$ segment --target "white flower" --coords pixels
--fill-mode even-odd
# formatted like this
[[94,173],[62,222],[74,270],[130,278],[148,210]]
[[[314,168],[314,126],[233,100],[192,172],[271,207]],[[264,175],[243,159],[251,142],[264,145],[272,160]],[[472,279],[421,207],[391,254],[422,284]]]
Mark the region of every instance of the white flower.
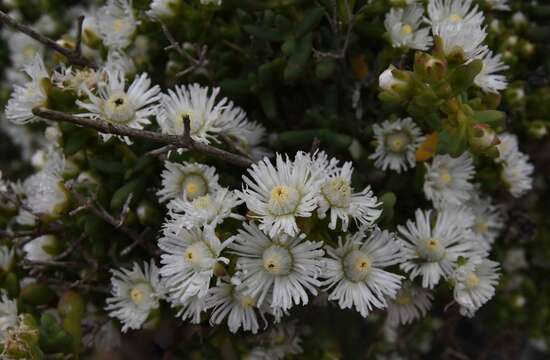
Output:
[[50,149],[48,152],[48,160],[43,169],[26,179],[23,184],[23,189],[26,196],[24,203],[34,214],[47,214],[54,217],[61,215],[68,205],[69,196],[63,182],[62,173],[65,166],[65,161],[62,154],[54,150]]
[[441,23],[446,22],[455,23],[453,24],[468,23],[478,25],[482,24],[484,20],[483,12],[479,11],[477,5],[472,6],[472,0],[430,0],[427,7],[428,15],[429,19],[427,21],[433,25],[431,26],[436,26]]
[[291,355],[298,355],[303,353],[303,350],[300,344],[301,343],[301,339],[294,323],[287,323],[271,329],[269,331],[264,338],[265,344],[259,345],[252,349],[252,351],[244,356],[244,360],[280,360],[294,357]]
[[184,119],[188,116],[190,125],[190,135],[193,140],[205,143],[209,143],[213,139],[223,130],[228,118],[224,117],[222,122],[221,114],[227,103],[227,98],[222,98],[218,101],[216,101],[221,88],[213,88],[203,87],[197,84],[192,84],[187,86],[176,86],[175,91],[170,89],[167,94],[162,94],[160,102],[161,104],[157,119],[163,133],[174,135],[182,135],[184,131]]
[[495,93],[506,88],[507,84],[506,77],[495,73],[500,71],[507,70],[509,67],[502,62],[502,57],[500,54],[494,55],[491,51],[487,50],[479,57],[483,64],[481,72],[474,78],[474,83],[485,92]]
[[212,309],[212,313],[210,317],[210,322],[211,326],[222,323],[226,317],[229,330],[233,333],[237,332],[241,326],[244,331],[250,331],[256,334],[259,328],[258,319],[258,311],[255,298],[245,294],[242,287],[231,283],[222,282],[215,287],[211,288],[209,294],[207,302],[207,308]]
[[350,217],[355,220],[358,225],[365,225],[372,226],[380,216],[382,212],[379,208],[380,204],[368,186],[362,191],[354,194],[351,186],[352,166],[352,162],[346,162],[340,170],[336,174],[329,176],[321,186],[318,197],[318,214],[319,218],[324,218],[327,211],[330,211],[330,219],[329,228],[335,230],[339,218],[341,221],[342,231],[347,231]]
[[404,88],[408,86],[407,82],[401,79],[396,78],[393,73],[393,70],[397,70],[396,66],[390,65],[387,69],[380,74],[379,79],[379,87],[382,89],[394,93],[396,88]]
[[[96,119],[100,119],[116,125],[125,125],[135,129],[143,129],[144,126],[151,123],[148,117],[152,115],[156,112],[156,107],[155,102],[158,101],[160,89],[158,85],[151,87],[151,81],[146,73],[137,76],[126,91],[126,83],[125,74],[120,71],[112,69],[106,69],[106,81],[99,84],[97,91],[99,96],[94,95],[88,86],[84,85],[83,90],[89,98],[90,102],[85,102],[77,100],[76,104],[89,112],[78,114],[78,116],[90,117]],[[105,142],[113,135],[100,133]],[[122,137],[126,143],[131,144],[129,137]]]
[[492,204],[490,197],[482,197],[478,194],[475,194],[467,203],[472,215],[472,224],[471,228],[475,244],[488,250],[494,242],[497,237],[504,226],[504,224],[500,210]]
[[415,213],[415,221],[408,220],[405,226],[398,225],[398,230],[405,239],[403,250],[405,260],[399,267],[408,273],[412,281],[418,276],[422,276],[422,288],[433,288],[439,283],[440,279],[450,276],[459,257],[468,255],[471,248],[471,243],[468,239],[469,234],[464,229],[463,224],[457,224],[452,212],[444,211],[439,213],[434,224],[432,226],[431,216],[432,212],[417,209]]
[[327,252],[331,259],[326,259],[327,267],[323,274],[326,279],[323,283],[329,293],[329,300],[337,300],[339,305],[343,309],[354,307],[364,318],[375,308],[385,308],[387,304],[386,297],[394,298],[400,287],[402,276],[387,272],[384,268],[400,263],[402,259],[400,242],[396,239],[394,234],[387,231],[374,230],[366,240],[363,228],[358,233],[346,236],[344,243],[340,237],[337,248],[327,247]]
[[124,268],[111,270],[112,274],[111,282],[112,286],[112,297],[106,299],[107,305],[105,308],[111,317],[116,318],[122,322],[122,331],[123,333],[130,329],[139,329],[147,319],[152,311],[159,308],[159,299],[164,298],[164,289],[161,283],[157,266],[152,260],[150,263],[144,262],[143,268],[134,262],[132,269],[128,269]]
[[45,67],[42,58],[37,54],[32,61],[23,67],[23,71],[31,78],[23,86],[19,85],[14,85],[14,90],[6,106],[5,110],[6,118],[14,124],[21,125],[36,120],[32,110],[36,107],[46,106],[47,102],[47,95],[45,91],[43,82],[47,79],[49,79],[49,75]]
[[519,148],[517,136],[513,134],[507,133],[503,133],[498,135],[500,143],[496,145],[499,152],[499,156],[496,162],[505,162],[508,158],[513,157],[519,152]]
[[248,169],[249,177],[243,176],[245,184],[240,196],[245,202],[253,217],[260,219],[260,228],[272,237],[282,232],[294,237],[299,231],[296,217],[310,217],[315,208],[321,179],[312,175],[312,170],[310,166],[311,160],[308,155],[298,152],[293,162],[277,153],[275,166],[266,158]]
[[506,11],[510,10],[510,8],[508,4],[508,0],[485,0],[485,1],[492,9],[497,10],[501,10]]
[[407,281],[405,282],[395,298],[389,302],[387,310],[388,322],[393,325],[403,324],[404,325],[412,323],[413,321],[426,315],[431,306],[431,302],[433,298],[431,291],[418,287]]
[[60,69],[55,71],[52,75],[52,81],[57,87],[74,91],[80,96],[83,95],[85,88],[95,90],[99,81],[100,83],[102,73],[90,68],[76,69],[71,67],[67,67],[62,63]]
[[459,54],[466,60],[480,57],[486,50],[488,47],[482,44],[487,35],[486,28],[477,23],[461,22],[456,23],[452,21],[444,21],[433,26],[433,32],[434,36],[439,36],[442,40],[442,49],[445,55],[447,56]]
[[237,267],[243,286],[247,287],[245,294],[258,299],[258,306],[262,304],[270,293],[272,307],[279,307],[286,310],[297,304],[307,304],[309,300],[307,291],[315,295],[321,282],[317,279],[321,272],[323,251],[321,242],[304,241],[304,234],[294,237],[288,237],[282,234],[274,238],[269,238],[253,223],[243,223],[243,230],[233,237],[233,242],[229,247],[240,257],[237,261]]
[[148,16],[160,18],[161,17],[169,17],[174,15],[174,8],[179,4],[179,0],[152,0],[150,4],[150,8],[147,12]]
[[390,169],[400,173],[416,166],[416,151],[424,140],[421,131],[411,118],[407,118],[391,121],[386,120],[381,124],[374,124],[373,129],[377,145],[375,152],[369,158],[375,160],[375,166],[382,170]]
[[196,324],[200,323],[201,314],[206,308],[206,303],[207,297],[200,297],[196,295],[192,295],[194,296],[187,297],[183,300],[172,297],[169,298],[172,307],[177,309],[176,317],[180,318],[184,321],[189,320],[191,323]]
[[44,45],[27,35],[17,31],[14,32],[10,31],[3,31],[3,34],[5,34],[6,42],[9,48],[10,60],[13,65],[18,68],[33,62],[36,57],[42,57],[44,50]]
[[517,138],[514,134],[504,133],[499,135],[500,142],[497,146],[500,155],[496,161],[501,164],[502,168],[501,173],[501,178],[511,193],[515,197],[520,197],[528,191],[532,189],[534,166],[531,164],[527,155],[519,151]]
[[0,169],[0,193],[8,191],[8,186],[6,182],[2,179],[2,172]]
[[476,257],[472,257],[464,264],[458,267],[452,276],[455,283],[454,288],[454,296],[455,300],[460,306],[460,311],[462,315],[472,317],[477,310],[490,299],[495,295],[495,287],[498,283],[499,273],[499,264],[493,261]]
[[10,248],[7,246],[3,245],[1,246],[0,247],[0,269],[4,272],[9,272],[14,264],[14,259],[15,253],[14,248]]
[[528,268],[529,265],[526,258],[525,249],[517,247],[519,248],[512,248],[507,250],[503,263],[503,268],[508,272],[515,272],[519,270]]
[[472,183],[470,182],[475,173],[472,157],[467,151],[455,159],[449,155],[436,155],[430,164],[426,163],[427,170],[424,181],[423,190],[427,199],[432,200],[435,204],[444,203],[459,205],[468,200],[474,188]]
[[180,199],[190,201],[209,194],[213,194],[221,188],[218,182],[218,176],[215,168],[203,164],[195,163],[189,163],[185,162],[182,164],[166,161],[165,168],[162,173],[162,187],[157,193],[161,202],[171,199]]
[[58,241],[56,236],[52,235],[43,235],[28,242],[23,246],[23,250],[25,253],[25,259],[32,261],[47,261],[51,259],[56,252],[58,248]]
[[6,337],[9,329],[16,327],[18,323],[17,306],[17,301],[14,299],[9,299],[6,293],[2,289],[0,295],[0,341],[3,341]]
[[138,24],[134,17],[132,8],[129,0],[109,0],[106,5],[105,5],[98,10],[97,19],[98,29],[105,45],[110,48],[124,48],[130,45],[131,39],[135,32]]
[[430,30],[428,27],[420,28],[423,14],[423,7],[415,3],[404,8],[392,8],[386,15],[384,23],[386,30],[389,34],[393,47],[404,47],[421,50],[426,50],[432,45],[433,41],[429,34]]
[[168,205],[168,209],[170,210],[171,222],[190,229],[195,227],[199,227],[205,225],[216,225],[220,224],[227,218],[231,218],[245,220],[242,216],[232,212],[233,208],[243,203],[238,197],[236,193],[225,188],[216,191],[212,194],[206,194],[198,197],[191,201],[188,201],[181,198],[174,198]]
[[162,266],[160,270],[170,297],[182,304],[186,304],[186,299],[195,295],[203,299],[207,294],[215,267],[218,262],[228,264],[230,260],[220,255],[223,250],[231,241],[221,242],[216,235],[213,227],[197,228],[189,230],[171,226],[166,226],[163,233],[163,237],[159,239],[158,246],[162,250],[161,261]]

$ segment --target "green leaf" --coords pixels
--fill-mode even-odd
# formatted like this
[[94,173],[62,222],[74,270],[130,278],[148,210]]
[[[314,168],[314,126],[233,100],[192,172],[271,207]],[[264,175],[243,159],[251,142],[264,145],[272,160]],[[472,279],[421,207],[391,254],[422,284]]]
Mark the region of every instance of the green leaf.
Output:
[[316,27],[318,26],[322,19],[326,11],[321,7],[315,7],[310,9],[306,10],[302,22],[295,28],[294,35],[298,38],[300,38],[306,34],[310,32]]
[[474,113],[474,118],[477,123],[484,123],[489,125],[494,128],[499,127],[504,125],[505,117],[506,119],[506,114],[503,112],[495,110],[487,110],[485,111],[478,111]]
[[255,25],[243,25],[243,30],[249,34],[259,39],[268,41],[279,42],[283,42],[286,38],[285,34],[275,29],[266,28]]

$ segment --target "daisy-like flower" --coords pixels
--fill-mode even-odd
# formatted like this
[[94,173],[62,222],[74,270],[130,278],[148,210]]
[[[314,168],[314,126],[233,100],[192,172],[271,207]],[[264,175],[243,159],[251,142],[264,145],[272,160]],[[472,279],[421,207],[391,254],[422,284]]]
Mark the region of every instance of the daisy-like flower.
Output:
[[496,162],[503,162],[510,157],[516,156],[516,154],[519,150],[518,140],[516,135],[509,133],[503,133],[498,135],[500,143],[496,145],[499,152],[499,156]]
[[31,63],[37,56],[42,57],[44,50],[44,45],[27,35],[20,32],[4,31],[3,30],[9,50],[11,64],[17,67],[22,65]]
[[63,155],[56,150],[50,149],[48,152],[48,160],[43,169],[26,179],[23,184],[23,190],[26,197],[24,201],[25,205],[35,214],[46,214],[53,217],[58,217],[65,211],[68,205],[69,197],[68,193],[64,185],[62,175],[65,165],[65,161]]
[[52,235],[43,235],[28,242],[23,246],[23,250],[25,253],[25,259],[32,261],[45,261],[49,260],[58,252],[59,246],[58,241],[56,236]]
[[0,341],[5,339],[6,336],[9,329],[17,326],[18,322],[17,307],[17,303],[15,299],[8,298],[7,294],[2,290],[0,295]]
[[189,117],[190,129],[190,135],[193,140],[205,143],[209,143],[213,139],[224,129],[224,125],[227,125],[227,116],[222,122],[221,115],[227,103],[227,98],[222,98],[218,101],[216,101],[221,88],[213,88],[203,87],[198,84],[193,84],[186,86],[176,86],[174,90],[168,90],[168,94],[162,94],[160,102],[161,104],[157,119],[163,133],[174,135],[182,135],[184,131],[184,119]]
[[112,274],[111,282],[112,286],[112,296],[106,300],[107,304],[105,308],[111,317],[116,318],[122,322],[122,332],[125,333],[129,329],[139,329],[147,319],[152,311],[159,308],[159,300],[164,297],[164,289],[161,283],[158,268],[152,260],[150,263],[144,262],[141,268],[136,262],[131,269],[124,268],[111,270]]
[[240,196],[245,202],[253,217],[260,219],[260,229],[267,233],[271,237],[275,237],[278,233],[282,232],[292,236],[296,235],[299,231],[296,218],[301,217],[310,217],[316,206],[321,179],[312,173],[311,158],[306,154],[299,152],[296,156],[294,162],[277,153],[275,166],[266,158],[248,169],[249,177],[243,176],[245,186]]
[[430,0],[427,9],[429,18],[427,21],[434,26],[447,21],[454,24],[465,23],[475,24],[479,25],[483,23],[484,19],[483,13],[479,11],[477,5],[472,6],[472,0]]
[[472,158],[468,152],[464,152],[461,156],[454,158],[449,155],[436,155],[433,159],[431,164],[426,163],[427,172],[425,176],[423,188],[425,196],[428,200],[432,200],[435,204],[447,203],[456,205],[460,205],[469,199],[474,187],[470,181],[474,177],[475,171]]
[[225,188],[222,188],[214,193],[205,195],[198,197],[191,201],[184,200],[181,198],[177,198],[171,201],[168,205],[172,222],[189,229],[206,225],[216,225],[220,224],[227,218],[231,218],[244,220],[243,216],[231,211],[243,202],[238,197],[236,193]]
[[433,41],[429,34],[430,30],[428,27],[420,28],[422,22],[423,12],[423,7],[415,3],[404,8],[392,8],[385,18],[384,25],[390,37],[393,47],[403,47],[420,50],[426,50],[432,45]]
[[424,211],[418,208],[415,213],[415,221],[408,220],[405,226],[398,225],[398,230],[406,241],[403,245],[404,262],[400,264],[400,268],[409,273],[410,279],[414,280],[418,275],[422,276],[422,288],[434,288],[439,282],[441,278],[446,278],[451,275],[455,267],[457,259],[461,256],[469,256],[471,245],[469,238],[469,233],[465,231],[463,224],[457,224],[456,219],[452,212],[448,211],[439,212],[433,225],[431,220],[432,210]]
[[164,228],[163,237],[158,241],[158,245],[162,252],[160,273],[165,281],[165,285],[171,297],[185,305],[187,298],[197,295],[200,298],[204,298],[207,294],[216,264],[219,262],[229,264],[229,259],[221,256],[221,252],[231,241],[226,241],[222,243],[216,235],[213,227],[187,229],[169,225]]
[[66,67],[63,63],[60,69],[55,71],[52,75],[52,81],[58,88],[74,91],[80,96],[84,94],[84,88],[95,90],[101,78],[102,73],[98,72],[93,69],[88,68],[80,69],[75,69],[71,67]]
[[218,176],[215,168],[203,164],[195,163],[189,163],[185,162],[182,164],[166,161],[165,168],[161,174],[162,180],[162,187],[157,193],[161,202],[173,199],[180,199],[188,201],[192,201],[196,199],[209,194],[213,194],[221,188],[218,182]]
[[97,19],[98,29],[105,45],[110,48],[115,48],[122,49],[130,45],[131,39],[135,32],[138,24],[134,16],[130,0],[109,0],[106,5],[105,5],[98,10]]
[[[135,129],[143,129],[144,126],[150,124],[148,117],[154,114],[156,110],[156,102],[159,98],[160,89],[158,85],[151,87],[151,81],[147,74],[138,75],[126,91],[126,83],[125,74],[120,71],[112,69],[106,69],[106,81],[101,83],[98,87],[97,91],[99,96],[96,96],[88,86],[84,85],[83,90],[88,97],[90,102],[85,102],[77,100],[76,104],[89,112],[78,114],[78,116],[90,117],[96,119],[100,119],[116,125],[125,125]],[[105,142],[110,139],[112,135],[99,133]],[[127,137],[122,137],[126,143],[131,144],[131,140]]]
[[337,300],[339,305],[343,309],[354,307],[364,318],[375,308],[381,309],[387,307],[387,298],[395,298],[400,287],[402,276],[387,272],[384,268],[400,263],[402,259],[400,242],[396,239],[394,234],[387,231],[374,230],[365,241],[366,232],[362,228],[357,234],[347,236],[344,242],[340,237],[337,249],[327,246],[327,253],[332,258],[326,260],[327,266],[323,275],[326,279],[323,283],[329,293],[329,300]]
[[224,134],[228,136],[234,140],[239,149],[248,154],[255,161],[259,161],[265,157],[270,157],[274,154],[269,149],[260,145],[266,141],[266,130],[264,126],[259,123],[250,121],[243,121],[225,129]]
[[447,57],[460,56],[464,61],[471,59],[480,57],[483,53],[487,51],[487,46],[482,44],[487,35],[486,28],[477,23],[463,22],[444,21],[433,26],[432,30],[434,35],[442,39],[442,51]]
[[472,317],[477,310],[494,296],[495,292],[495,287],[498,283],[499,275],[499,263],[487,259],[483,259],[477,256],[471,258],[463,265],[459,266],[453,274],[454,286],[454,296],[455,300],[460,306],[460,311],[462,315]]
[[484,92],[495,93],[506,88],[507,85],[506,76],[494,73],[508,69],[509,67],[502,62],[502,57],[500,54],[494,55],[491,51],[487,50],[479,57],[483,64],[481,72],[474,78],[474,83],[484,91]]
[[375,166],[382,170],[390,169],[400,173],[416,166],[416,160],[415,155],[418,148],[424,140],[421,131],[411,118],[406,118],[397,120],[391,122],[387,120],[380,124],[374,124],[373,129],[377,145],[375,152],[369,158],[375,160]]
[[501,212],[491,201],[490,197],[482,197],[478,194],[476,194],[466,203],[472,214],[472,224],[471,229],[473,237],[473,240],[477,246],[481,246],[488,251],[504,226]]
[[192,295],[194,296],[186,297],[182,302],[182,300],[173,296],[170,297],[169,300],[171,304],[171,307],[177,309],[176,317],[177,317],[185,321],[189,320],[191,323],[196,324],[200,323],[201,317],[201,313],[206,310],[206,303],[207,297],[200,297],[196,295]]
[[403,324],[404,325],[412,323],[415,320],[425,316],[431,306],[431,302],[433,298],[431,291],[418,287],[407,281],[403,285],[394,299],[389,301],[387,310],[388,322],[393,325]]
[[519,151],[517,138],[514,134],[504,133],[503,134],[499,134],[500,144],[496,145],[499,151],[499,156],[496,161],[502,165],[501,178],[511,193],[515,197],[520,197],[532,188],[534,167],[530,162],[527,155]]
[[229,247],[240,257],[237,262],[237,267],[242,284],[246,287],[245,294],[257,299],[258,306],[262,305],[269,294],[271,307],[280,308],[286,310],[297,304],[307,304],[309,300],[308,292],[316,295],[320,281],[317,279],[321,272],[323,251],[321,242],[315,242],[304,240],[304,234],[292,238],[280,233],[279,237],[269,238],[253,223],[244,223],[243,228],[232,238],[233,242]]
[[47,96],[43,83],[49,79],[49,75],[40,56],[36,55],[32,61],[23,67],[23,71],[30,77],[30,80],[22,86],[18,85],[14,85],[14,90],[6,106],[5,110],[6,118],[15,124],[22,125],[37,119],[31,111],[36,107],[46,106],[47,102]]
[[250,331],[255,334],[259,330],[258,315],[258,311],[255,298],[245,294],[242,286],[226,282],[222,282],[210,290],[207,302],[207,308],[212,309],[212,313],[210,319],[211,326],[222,323],[227,317],[227,323],[230,331],[233,333],[237,332],[241,326],[244,331]]
[[8,246],[3,245],[1,246],[0,247],[0,269],[4,272],[9,272],[14,264],[14,260],[15,252],[13,248],[10,249]]
[[318,198],[318,207],[317,211],[320,218],[325,218],[327,211],[330,211],[330,219],[329,228],[335,230],[339,218],[341,221],[342,227],[342,231],[347,231],[350,218],[354,219],[360,225],[372,226],[382,213],[376,198],[368,186],[362,191],[354,194],[351,186],[352,166],[352,162],[346,162],[336,174],[329,176],[321,186]]
[[179,0],[152,0],[150,4],[150,8],[147,12],[147,15],[156,18],[169,17],[174,15],[174,10],[179,3]]

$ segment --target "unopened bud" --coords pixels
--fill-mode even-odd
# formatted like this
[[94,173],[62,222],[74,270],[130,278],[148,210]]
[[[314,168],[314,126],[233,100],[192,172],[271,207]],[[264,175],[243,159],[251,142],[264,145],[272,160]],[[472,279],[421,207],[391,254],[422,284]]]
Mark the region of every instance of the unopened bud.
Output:
[[383,99],[399,101],[406,99],[409,95],[410,91],[410,86],[411,74],[407,71],[403,71],[399,70],[392,65],[383,72],[379,77],[379,86],[383,91],[384,95],[381,94],[381,98]]
[[538,139],[545,137],[548,133],[548,128],[546,123],[542,121],[538,120],[533,122],[529,125],[528,131],[531,136]]
[[415,58],[415,72],[419,73],[423,77],[432,81],[437,81],[441,80],[444,76],[447,70],[447,62],[444,58],[442,59],[432,56],[430,54],[419,52],[417,52]]
[[486,153],[489,149],[494,148],[496,149],[496,145],[500,144],[500,141],[494,130],[487,124],[480,123],[472,126],[469,136],[469,141],[471,149],[475,152],[482,152]]

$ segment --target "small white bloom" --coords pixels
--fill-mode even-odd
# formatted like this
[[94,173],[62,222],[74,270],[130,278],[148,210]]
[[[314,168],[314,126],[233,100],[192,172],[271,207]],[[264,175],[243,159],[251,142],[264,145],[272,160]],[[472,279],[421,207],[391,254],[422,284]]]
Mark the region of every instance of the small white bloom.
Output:
[[497,162],[505,162],[509,158],[515,156],[519,150],[518,140],[516,135],[509,133],[503,133],[498,135],[500,143],[496,145],[499,152],[499,157],[497,158]]
[[474,79],[474,83],[485,92],[495,93],[506,88],[507,84],[506,77],[495,73],[500,71],[507,70],[509,67],[502,62],[502,57],[500,54],[494,55],[491,51],[487,50],[478,58],[482,61],[482,70]]
[[52,81],[58,88],[74,91],[80,96],[83,95],[85,87],[94,91],[101,79],[101,73],[89,68],[75,69],[71,67],[66,67],[63,63],[58,71],[57,69],[52,75]]
[[413,323],[412,322],[426,315],[431,306],[431,302],[433,298],[431,291],[418,287],[407,281],[405,282],[395,298],[389,302],[387,310],[388,314],[388,322],[393,325],[403,324],[402,325]]
[[280,360],[294,357],[303,353],[303,349],[301,346],[301,339],[294,323],[287,323],[270,329],[263,339],[264,344],[259,345],[252,349],[252,351],[244,356],[244,360]]
[[129,0],[109,0],[106,5],[105,5],[98,10],[97,17],[98,29],[105,45],[110,48],[124,48],[130,45],[131,39],[135,32],[138,24],[134,17],[132,8]]
[[186,299],[196,295],[200,298],[204,298],[207,294],[215,267],[218,262],[229,264],[229,259],[221,256],[221,252],[231,241],[226,241],[222,243],[216,235],[213,227],[197,228],[189,230],[171,226],[164,227],[163,237],[159,239],[158,246],[162,250],[161,261],[162,266],[160,271],[170,296],[182,304],[186,304]]
[[220,224],[227,218],[231,218],[245,220],[242,216],[232,212],[233,208],[243,203],[238,197],[236,193],[225,188],[223,188],[211,194],[206,194],[189,201],[179,198],[174,199],[167,205],[170,212],[171,221],[178,226],[182,226],[189,229],[199,227],[205,225],[216,225]]
[[433,28],[433,32],[434,36],[438,36],[442,39],[443,45],[442,49],[445,55],[448,56],[458,52],[464,56],[464,60],[467,60],[480,57],[487,49],[487,46],[483,45],[482,44],[487,35],[486,28],[476,23],[462,22],[456,23],[452,21],[446,21],[436,24]]
[[526,258],[525,249],[521,248],[512,248],[507,250],[503,264],[503,269],[510,273],[518,271],[519,270],[528,268],[529,265]]
[[157,119],[163,133],[174,135],[182,135],[184,131],[184,119],[189,117],[190,131],[190,135],[193,140],[205,143],[209,143],[213,139],[227,126],[227,117],[222,118],[222,111],[226,108],[227,98],[222,98],[218,101],[216,101],[221,88],[213,88],[203,87],[197,84],[193,84],[186,86],[176,86],[174,90],[170,89],[167,94],[162,94],[160,102],[161,104]]
[[386,15],[384,23],[386,30],[389,34],[393,47],[405,47],[420,50],[426,50],[432,45],[433,41],[429,34],[430,30],[428,27],[420,28],[422,22],[423,10],[422,6],[415,3],[404,8],[392,8]]
[[508,2],[508,0],[485,0],[485,2],[492,8],[490,9],[496,10],[509,11],[510,9]]
[[25,259],[32,261],[48,261],[54,256],[58,249],[58,241],[56,236],[52,235],[43,235],[28,242],[23,246],[23,250],[25,253]]
[[237,262],[237,267],[242,284],[246,287],[245,294],[258,299],[258,306],[263,303],[271,292],[271,306],[286,310],[297,304],[307,304],[309,300],[308,292],[316,295],[320,281],[317,279],[321,272],[323,251],[321,242],[306,241],[304,234],[294,237],[288,237],[282,234],[274,238],[269,238],[253,223],[245,223],[239,233],[232,238],[234,242],[229,247],[240,257]]
[[408,84],[403,80],[399,79],[394,76],[393,71],[397,69],[395,66],[391,65],[379,75],[379,87],[384,90],[391,92],[394,92],[396,87],[403,87]]
[[387,272],[384,268],[400,263],[402,259],[400,242],[396,239],[395,234],[386,231],[374,230],[370,236],[365,240],[365,231],[362,229],[354,235],[347,235],[344,243],[340,237],[337,248],[327,247],[327,253],[332,258],[326,260],[327,266],[323,275],[326,279],[323,283],[329,293],[329,300],[337,300],[339,305],[343,309],[354,307],[364,318],[375,308],[381,309],[387,307],[387,298],[395,298],[400,287],[402,276]]
[[229,330],[233,333],[237,332],[241,326],[244,331],[250,331],[256,334],[259,328],[258,317],[258,311],[255,298],[245,294],[243,287],[226,282],[222,282],[215,287],[211,288],[207,302],[207,308],[212,309],[212,313],[210,317],[210,322],[211,326],[222,323],[226,317]]
[[10,299],[4,291],[5,290],[1,290],[0,297],[0,341],[3,341],[6,337],[9,329],[16,327],[18,323],[17,306],[17,301],[14,299]]
[[169,17],[174,15],[174,8],[179,4],[179,0],[152,0],[150,4],[150,8],[147,12],[147,16],[148,15],[155,18]]
[[189,321],[194,324],[199,324],[201,319],[201,313],[206,310],[206,303],[207,297],[200,297],[196,295],[192,295],[194,296],[186,297],[183,301],[172,296],[169,299],[172,308],[178,309],[177,310],[176,316],[184,321],[190,320]]
[[18,85],[14,85],[14,90],[6,106],[5,110],[6,118],[14,124],[21,125],[36,120],[32,110],[36,107],[46,106],[47,100],[47,95],[43,86],[43,82],[47,79],[49,79],[49,75],[45,67],[42,58],[37,54],[32,61],[23,67],[23,70],[31,79],[22,86]]
[[475,172],[471,155],[467,151],[455,159],[449,155],[436,155],[430,164],[426,163],[427,170],[424,181],[423,190],[427,199],[432,200],[435,204],[446,203],[460,205],[469,199],[474,188],[471,182]]
[[335,230],[339,218],[341,221],[342,231],[347,231],[350,218],[354,219],[358,225],[363,225],[372,226],[380,216],[382,212],[379,208],[380,204],[368,186],[362,191],[354,194],[351,186],[352,166],[352,162],[346,162],[340,170],[335,174],[328,177],[321,186],[318,197],[318,216],[323,219],[326,215],[326,211],[330,211],[330,219],[329,228]]
[[478,194],[475,194],[467,203],[467,205],[471,211],[473,220],[471,228],[475,244],[488,250],[499,235],[504,225],[501,212],[497,207],[493,205],[490,197],[482,197]]
[[243,176],[245,186],[239,196],[246,202],[249,210],[253,213],[253,217],[260,219],[260,228],[272,237],[282,232],[292,236],[296,235],[299,231],[296,218],[301,217],[310,217],[315,209],[321,178],[312,175],[311,158],[307,155],[300,152],[296,154],[294,163],[289,159],[277,154],[275,166],[266,158],[248,169],[249,176]]
[[374,153],[369,158],[375,160],[375,166],[382,170],[390,169],[400,173],[416,166],[416,151],[424,140],[421,131],[411,118],[407,118],[391,121],[386,120],[381,124],[374,124],[373,129],[377,145]]
[[25,65],[32,63],[37,56],[42,57],[44,53],[44,45],[27,35],[17,31],[14,32],[10,31],[3,31],[9,50],[11,64],[18,68]]
[[[154,114],[156,110],[156,102],[159,98],[160,89],[158,85],[151,87],[151,81],[147,74],[138,75],[127,89],[125,75],[123,72],[111,69],[106,69],[106,81],[99,84],[97,92],[99,96],[96,96],[89,87],[85,84],[83,90],[87,95],[91,102],[85,102],[77,100],[76,104],[89,112],[78,114],[78,116],[90,117],[96,119],[100,119],[116,125],[125,125],[135,129],[143,129],[144,126],[151,123],[148,117]],[[113,135],[100,133],[101,136],[105,142],[110,139]],[[131,144],[131,140],[127,137],[122,137],[126,143]]]
[[189,163],[185,162],[182,164],[166,161],[165,168],[162,173],[162,187],[157,193],[161,202],[172,199],[180,199],[188,201],[192,201],[200,197],[213,194],[221,188],[218,182],[218,176],[215,168],[203,164],[195,163]]
[[116,318],[122,322],[122,332],[124,333],[129,329],[139,329],[147,319],[152,311],[159,308],[159,299],[164,298],[164,289],[161,283],[157,266],[152,260],[150,263],[144,262],[143,268],[134,262],[132,269],[128,269],[124,268],[111,270],[112,296],[106,300],[107,304],[105,308],[111,317]]
[[424,211],[418,208],[415,213],[415,221],[408,220],[405,226],[398,225],[398,230],[406,241],[403,246],[403,251],[405,260],[399,267],[408,273],[412,281],[418,276],[422,276],[422,287],[432,289],[439,283],[440,279],[450,276],[455,267],[456,262],[459,257],[469,255],[471,244],[468,233],[464,229],[463,224],[457,224],[452,212],[443,211],[438,214],[435,222],[432,226],[431,211]]
[[534,166],[531,164],[527,155],[519,152],[515,156],[511,156],[507,158],[502,167],[501,178],[506,185],[513,196],[517,198],[523,195],[533,188],[533,180],[532,175],[534,171]]
[[460,306],[460,311],[462,315],[472,317],[477,310],[494,296],[495,292],[495,287],[498,283],[499,276],[499,263],[490,260],[477,257],[471,257],[465,264],[458,267],[453,274],[453,279],[455,283],[454,288],[454,296],[455,300]]
[[472,0],[430,0],[427,9],[429,19],[426,20],[433,25],[431,26],[436,26],[441,23],[448,22],[456,24],[465,23],[475,24],[479,25],[483,23],[484,19],[483,13],[479,11],[477,5],[472,6]]
[[13,248],[10,249],[7,245],[3,245],[1,246],[0,247],[0,269],[4,272],[9,272],[14,264],[14,260],[15,252]]
[[267,132],[264,126],[257,122],[249,121],[243,121],[234,126],[227,128],[224,132],[224,134],[235,140],[237,146],[244,152],[250,155],[251,158],[255,161],[259,161],[265,157],[270,157],[274,154],[267,148],[260,145],[266,141],[266,136]]

